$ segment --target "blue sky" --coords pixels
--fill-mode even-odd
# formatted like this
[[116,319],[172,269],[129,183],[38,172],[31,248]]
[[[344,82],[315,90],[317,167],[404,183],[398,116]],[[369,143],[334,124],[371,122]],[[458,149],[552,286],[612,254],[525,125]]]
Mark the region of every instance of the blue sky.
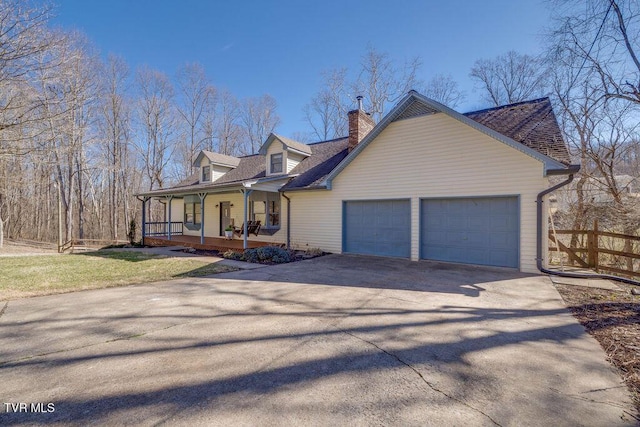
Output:
[[392,1],[370,0],[279,1],[111,0],[57,0],[55,25],[84,32],[103,54],[114,53],[123,57],[133,69],[144,64],[172,75],[186,62],[201,62],[215,86],[227,88],[239,98],[268,93],[276,99],[282,122],[277,132],[287,135],[308,130],[303,119],[302,108],[319,89],[322,70],[343,67],[355,70],[368,45],[388,54],[398,62],[417,56],[423,61],[420,78],[426,81],[437,73],[451,74],[467,93],[467,101],[457,108],[462,112],[485,107],[468,76],[472,64],[479,58],[491,58],[511,50],[529,54],[541,53],[543,41],[540,35],[549,25],[549,3],[539,0],[498,0]]

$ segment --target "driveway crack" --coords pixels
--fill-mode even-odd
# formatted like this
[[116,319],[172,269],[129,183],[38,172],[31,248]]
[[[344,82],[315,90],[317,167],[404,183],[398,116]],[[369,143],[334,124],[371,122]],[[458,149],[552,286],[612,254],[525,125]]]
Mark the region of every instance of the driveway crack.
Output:
[[[600,404],[622,409],[636,420],[640,420],[637,416],[633,415],[626,411],[628,407],[627,405],[615,402],[598,400],[574,394],[565,393],[558,389],[554,388],[549,389],[554,392],[568,397],[573,399],[580,400],[588,402]],[[610,390],[610,389],[626,387],[624,386],[620,386],[616,387],[613,387],[591,390],[584,392],[578,394],[584,394],[594,392]]]
[[420,378],[429,388],[438,393],[467,407],[472,410],[484,416],[497,426],[502,427],[499,423],[495,421],[492,417],[481,410],[456,397],[449,394],[428,381],[420,371],[412,365],[401,358],[397,355],[386,350],[375,343],[358,336],[346,330],[340,329],[340,331],[348,335],[372,346],[389,356],[393,358],[410,369],[420,377]]
[[0,311],[0,319],[5,312],[8,306],[9,302],[8,300]]

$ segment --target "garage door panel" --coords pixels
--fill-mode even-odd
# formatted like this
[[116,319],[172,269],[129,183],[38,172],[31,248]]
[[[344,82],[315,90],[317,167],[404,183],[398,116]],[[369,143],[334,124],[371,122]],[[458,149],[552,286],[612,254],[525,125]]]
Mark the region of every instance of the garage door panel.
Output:
[[420,236],[420,250],[421,258],[436,260],[500,266],[517,267],[519,262],[519,246],[518,201],[517,197],[479,197],[477,198],[425,199],[421,201]]
[[343,252],[352,253],[401,257],[410,257],[411,232],[410,213],[410,200],[375,200],[373,201],[348,201],[343,204],[344,225],[343,236]]

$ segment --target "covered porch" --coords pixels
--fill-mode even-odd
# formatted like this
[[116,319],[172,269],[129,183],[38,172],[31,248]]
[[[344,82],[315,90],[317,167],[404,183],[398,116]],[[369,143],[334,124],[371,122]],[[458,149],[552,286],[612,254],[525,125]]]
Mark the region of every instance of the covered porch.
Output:
[[[288,220],[282,216],[279,189],[287,179],[278,177],[225,185],[211,186],[200,185],[177,189],[158,190],[142,195],[139,199],[142,203],[142,236],[144,244],[163,246],[181,245],[204,250],[240,250],[270,245],[289,245]],[[147,222],[147,210],[153,198],[163,205],[164,217],[161,221]],[[235,230],[233,239],[224,238],[228,226]],[[288,206],[284,207],[288,214]]]
[[261,241],[251,240],[246,242],[246,247],[243,239],[227,239],[220,237],[204,237],[203,242],[200,236],[178,235],[171,235],[171,239],[166,235],[156,235],[145,238],[145,244],[152,246],[183,246],[201,250],[213,250],[223,252],[230,250],[241,252],[245,249],[255,248],[264,246],[273,245],[273,243]]

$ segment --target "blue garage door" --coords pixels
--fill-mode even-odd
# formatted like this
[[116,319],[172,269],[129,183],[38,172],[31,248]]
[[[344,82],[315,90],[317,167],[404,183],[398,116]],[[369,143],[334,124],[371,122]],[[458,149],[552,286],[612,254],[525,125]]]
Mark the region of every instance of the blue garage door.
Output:
[[375,201],[348,201],[343,203],[343,252],[350,253],[398,257],[409,257],[411,244],[410,200],[377,200]]
[[420,255],[423,259],[509,267],[519,267],[519,229],[518,220],[519,216],[518,201],[517,197],[483,197],[474,198],[425,199],[421,201],[420,225],[421,229],[420,241]]

